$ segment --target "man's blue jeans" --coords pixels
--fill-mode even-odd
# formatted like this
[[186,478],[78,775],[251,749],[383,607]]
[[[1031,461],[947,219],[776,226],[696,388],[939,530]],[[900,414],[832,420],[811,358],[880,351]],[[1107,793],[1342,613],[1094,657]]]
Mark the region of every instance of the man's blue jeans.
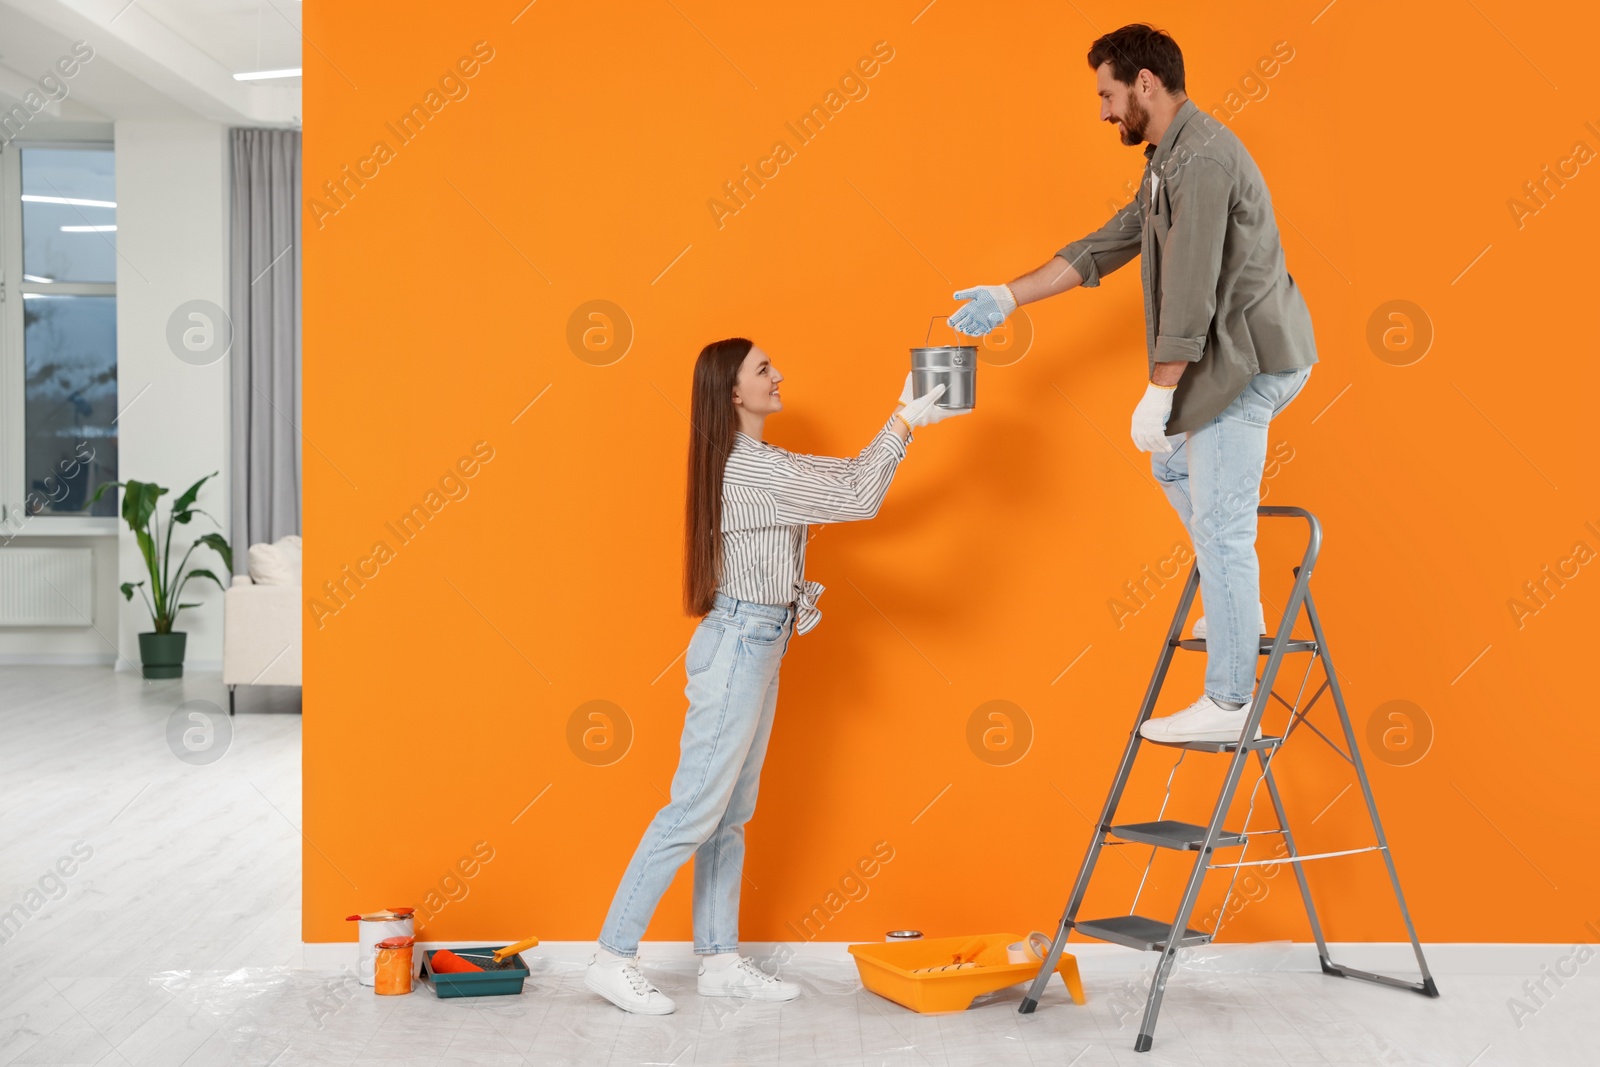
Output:
[[1169,436],[1172,452],[1152,455],[1152,472],[1189,533],[1197,561],[1207,632],[1206,694],[1214,700],[1248,704],[1254,692],[1258,654],[1259,564],[1255,549],[1261,481],[1266,456],[1269,422],[1299,394],[1309,378],[1310,368],[1253,375],[1240,396],[1212,420],[1187,434]]
[[780,665],[795,627],[795,609],[740,600],[718,593],[714,607],[696,627],[685,655],[687,710],[669,804],[659,810],[647,828],[618,887],[599,938],[600,946],[617,955],[634,957],[655,908],[683,864],[693,855],[695,863],[692,905],[695,953],[704,955],[737,951],[740,889],[745,852],[744,827],[755,810],[760,775],[774,720]]

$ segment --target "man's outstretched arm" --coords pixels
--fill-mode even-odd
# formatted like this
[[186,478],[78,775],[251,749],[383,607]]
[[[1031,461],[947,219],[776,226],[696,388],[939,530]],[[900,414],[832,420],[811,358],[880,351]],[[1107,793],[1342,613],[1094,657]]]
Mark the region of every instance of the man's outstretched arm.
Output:
[[1008,286],[1019,306],[1065,292],[1082,284],[1083,276],[1062,256],[1056,256],[1044,264],[1012,281]]
[[1136,197],[1097,230],[1064,247],[1048,262],[1007,285],[978,286],[956,292],[953,298],[968,301],[949,318],[948,325],[969,336],[982,336],[1001,324],[1017,307],[1080,286],[1093,287],[1099,284],[1102,275],[1116,270],[1137,256],[1140,250],[1145,209],[1140,197]]

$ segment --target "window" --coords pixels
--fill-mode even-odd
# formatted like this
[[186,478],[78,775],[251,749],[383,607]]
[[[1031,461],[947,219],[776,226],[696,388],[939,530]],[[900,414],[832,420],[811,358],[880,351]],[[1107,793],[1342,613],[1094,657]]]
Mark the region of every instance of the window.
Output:
[[0,504],[5,505],[3,535],[36,516],[115,516],[118,497],[109,492],[87,513],[83,507],[100,482],[117,480],[116,212],[113,152],[108,145],[8,144],[0,155],[0,183],[5,199],[0,216],[0,286],[3,332],[0,341],[0,425],[21,429],[0,434]]

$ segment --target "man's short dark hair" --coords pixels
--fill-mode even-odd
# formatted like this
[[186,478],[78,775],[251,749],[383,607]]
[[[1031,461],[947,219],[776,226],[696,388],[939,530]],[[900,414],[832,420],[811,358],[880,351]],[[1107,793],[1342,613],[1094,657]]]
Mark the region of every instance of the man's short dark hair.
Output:
[[1140,69],[1146,69],[1159,79],[1168,92],[1174,94],[1185,92],[1184,64],[1180,48],[1170,35],[1147,24],[1136,23],[1123,26],[1095,40],[1087,55],[1089,68],[1096,70],[1109,61],[1113,77],[1122,84],[1133,85]]

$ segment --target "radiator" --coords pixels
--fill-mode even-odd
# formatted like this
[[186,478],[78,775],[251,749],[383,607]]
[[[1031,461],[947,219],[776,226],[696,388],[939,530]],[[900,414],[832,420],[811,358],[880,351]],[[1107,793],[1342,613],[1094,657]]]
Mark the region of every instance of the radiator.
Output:
[[89,626],[92,619],[92,549],[87,547],[8,547],[0,550],[0,626]]

